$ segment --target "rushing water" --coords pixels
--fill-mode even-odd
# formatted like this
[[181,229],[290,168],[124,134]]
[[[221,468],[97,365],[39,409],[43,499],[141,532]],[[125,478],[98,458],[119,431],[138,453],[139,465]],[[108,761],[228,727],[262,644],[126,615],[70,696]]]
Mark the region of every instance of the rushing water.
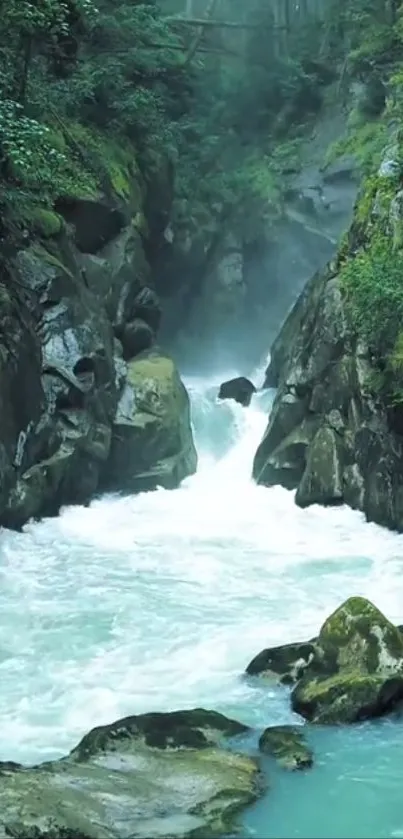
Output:
[[[250,478],[252,456],[265,427],[271,394],[257,395],[249,410],[231,403],[217,403],[215,383],[192,379],[189,384],[200,463],[198,473],[173,492],[161,490],[135,497],[105,497],[87,508],[69,507],[58,518],[28,525],[22,534],[3,532],[0,544],[0,757],[30,762],[62,755],[91,727],[131,713],[199,706],[221,710],[257,727],[293,720],[284,691],[259,688],[240,677],[247,663],[264,646],[312,637],[322,621],[345,597],[355,593],[370,596],[391,619],[403,621],[403,538],[364,522],[362,516],[344,508],[301,510],[294,506],[292,492],[255,486]],[[403,813],[400,776],[403,754],[403,724],[387,721],[348,729],[316,730],[309,736],[316,753],[316,768],[292,777],[268,766],[272,784],[268,795],[245,815],[243,837],[329,837],[403,837]]]

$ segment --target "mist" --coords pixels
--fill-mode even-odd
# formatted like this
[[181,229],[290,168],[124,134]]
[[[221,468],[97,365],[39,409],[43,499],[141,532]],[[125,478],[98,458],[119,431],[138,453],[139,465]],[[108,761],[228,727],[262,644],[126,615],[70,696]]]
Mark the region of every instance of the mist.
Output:
[[[176,209],[164,233],[164,244],[151,258],[155,284],[163,300],[164,313],[160,341],[173,354],[183,372],[205,372],[226,369],[248,370],[257,365],[267,352],[291,306],[309,278],[335,254],[341,235],[351,219],[357,188],[357,175],[353,158],[346,156],[334,163],[329,161],[329,148],[347,132],[347,118],[339,83],[335,81],[331,65],[324,57],[328,47],[325,23],[326,4],[316,2],[241,2],[237,0],[159,0],[165,14],[179,17],[178,31],[188,33],[199,61],[193,84],[192,100],[183,127],[186,143],[176,169]],[[186,183],[186,195],[181,204],[181,182]]]

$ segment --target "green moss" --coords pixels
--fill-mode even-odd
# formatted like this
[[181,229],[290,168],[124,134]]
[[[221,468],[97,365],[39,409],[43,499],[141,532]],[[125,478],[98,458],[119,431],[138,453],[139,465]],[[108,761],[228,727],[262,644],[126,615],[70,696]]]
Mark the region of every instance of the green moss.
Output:
[[326,620],[319,634],[318,643],[324,654],[324,667],[330,673],[334,670],[350,670],[374,673],[389,667],[399,670],[400,663],[403,663],[403,640],[395,626],[369,601],[361,597],[353,597],[348,600]]
[[136,161],[135,150],[124,138],[117,138],[104,132],[100,132],[94,127],[85,126],[77,122],[69,124],[69,131],[77,146],[84,150],[90,167],[97,177],[98,185],[108,183],[111,190],[117,197],[125,201],[129,201],[136,211],[140,209],[142,202],[142,196],[143,188],[141,175]]
[[276,759],[282,768],[289,770],[303,769],[312,766],[313,760],[313,754],[306,744],[303,734],[302,727],[290,726],[286,725],[284,726],[276,726],[268,728],[264,731],[259,741],[259,749],[264,753],[270,755]]
[[56,236],[60,233],[63,227],[63,220],[61,216],[51,209],[37,207],[32,210],[31,217],[27,219],[28,225],[40,236],[46,239]]
[[329,164],[344,156],[353,156],[361,170],[365,174],[372,174],[381,161],[383,151],[388,139],[388,127],[382,119],[372,120],[366,119],[364,124],[352,115],[346,136],[331,145],[328,150],[325,161]]

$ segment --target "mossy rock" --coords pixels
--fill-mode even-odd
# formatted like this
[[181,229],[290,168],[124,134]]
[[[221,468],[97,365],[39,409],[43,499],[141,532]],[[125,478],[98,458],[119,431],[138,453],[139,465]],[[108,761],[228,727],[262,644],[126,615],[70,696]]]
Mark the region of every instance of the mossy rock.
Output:
[[45,239],[56,237],[58,235],[62,232],[64,223],[62,217],[56,212],[50,209],[42,208],[35,208],[27,220],[28,226],[41,237]]
[[150,748],[167,749],[189,748],[194,749],[207,748],[213,745],[218,745],[223,739],[237,736],[249,730],[247,726],[216,712],[198,708],[193,710],[164,713],[151,713],[128,717],[111,724],[95,728],[86,735],[71,754],[76,760],[83,761],[117,747],[125,749],[130,741],[141,740]]
[[352,723],[381,716],[391,711],[403,698],[403,676],[393,676],[389,678],[379,675],[364,673],[358,670],[350,670],[335,675],[328,678],[320,676],[313,678],[306,676],[295,686],[291,698],[293,710],[311,722],[319,724],[329,724]]
[[115,418],[111,450],[105,475],[105,489],[131,492],[149,490],[161,486],[169,489],[177,487],[182,480],[196,471],[197,459],[191,427],[189,397],[172,359],[153,349],[143,353],[128,362],[127,367],[126,387],[121,397]]
[[77,122],[69,123],[69,130],[74,141],[85,150],[90,165],[97,178],[99,185],[105,182],[105,177],[109,182],[110,190],[117,198],[129,205],[134,216],[142,211],[144,187],[140,170],[137,164],[135,148],[122,137],[118,139],[104,132],[100,132],[93,126],[85,126]]
[[257,760],[228,750],[224,738],[245,730],[245,726],[214,712],[197,709],[163,714],[149,714],[123,719],[90,732],[67,758],[30,769],[2,764],[0,792],[0,835],[11,835],[17,839],[33,836],[37,839],[101,839],[147,839],[151,836],[210,839],[223,835],[233,835],[240,810],[255,800],[262,788]]
[[299,770],[310,768],[313,764],[313,754],[307,745],[302,732],[303,730],[301,726],[294,726],[287,725],[283,726],[276,726],[267,728],[260,737],[259,744],[260,751],[275,758],[281,767],[288,770]]
[[303,674],[308,665],[312,662],[315,656],[315,646],[311,643],[293,643],[291,644],[268,648],[264,650],[260,653],[251,661],[246,669],[246,673],[251,676],[256,676],[271,681],[277,681],[284,684],[294,684]]
[[324,623],[319,633],[318,642],[323,669],[329,674],[349,670],[359,670],[364,673],[386,675],[403,673],[403,638],[398,630],[371,602],[361,597],[353,597],[344,602]]

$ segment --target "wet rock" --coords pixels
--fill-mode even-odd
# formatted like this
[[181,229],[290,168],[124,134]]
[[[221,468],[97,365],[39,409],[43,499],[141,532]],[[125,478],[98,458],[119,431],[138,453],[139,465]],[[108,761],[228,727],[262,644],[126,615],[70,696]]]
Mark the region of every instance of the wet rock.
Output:
[[27,312],[24,319],[21,304],[11,294],[9,288],[10,284],[4,276],[5,283],[0,283],[0,471],[0,518],[6,508],[10,492],[15,484],[16,474],[25,469],[40,453],[45,444],[47,433],[46,427],[41,430],[41,420],[47,403],[41,380],[41,358],[37,338]]
[[151,489],[160,486],[174,489],[185,477],[196,471],[197,457],[192,435],[188,394],[171,359],[161,354],[155,349],[128,362],[126,383],[118,405],[114,423],[111,450],[104,474],[104,486],[109,489],[117,489],[130,492]]
[[315,435],[309,448],[305,469],[299,484],[296,496],[296,503],[301,507],[306,507],[312,504],[335,505],[343,502],[343,449],[339,434],[333,429],[328,426],[322,426]]
[[293,643],[265,649],[260,653],[251,661],[246,669],[246,673],[251,676],[258,676],[270,680],[275,680],[285,684],[293,684],[303,675],[304,671],[314,658],[315,654],[315,647],[311,642],[305,643]]
[[56,208],[66,221],[74,227],[74,239],[78,250],[84,253],[95,253],[117,236],[125,225],[126,219],[124,210],[112,203],[103,196],[91,198],[75,198],[57,202]]
[[151,836],[189,837],[194,836],[213,837],[231,834],[239,811],[257,798],[259,790],[259,770],[255,761],[225,748],[225,739],[245,731],[245,726],[214,712],[199,710],[129,717],[91,731],[66,758],[31,769],[22,769],[2,764],[0,792],[0,835],[11,835],[18,839],[35,835],[36,839],[66,839],[76,837],[83,839],[142,839]]
[[301,770],[306,768],[310,768],[313,764],[313,754],[307,745],[303,734],[303,730],[301,726],[283,725],[285,726],[276,726],[267,728],[260,737],[259,744],[260,751],[275,758],[281,767],[288,770]]
[[139,318],[136,318],[125,325],[119,333],[119,336],[123,347],[124,357],[127,360],[133,358],[145,350],[149,349],[154,342],[155,335],[151,327],[144,321]]
[[292,708],[312,722],[323,723],[352,722],[381,715],[392,709],[403,697],[403,638],[399,630],[371,603],[362,597],[352,597],[343,604],[324,622],[315,645],[315,655],[292,693]]
[[249,406],[253,395],[256,391],[256,387],[245,377],[236,377],[221,384],[218,395],[218,399],[232,399],[245,407]]
[[160,325],[161,317],[161,307],[158,296],[154,290],[148,287],[143,287],[138,293],[135,298],[133,306],[133,314],[136,318],[140,318],[148,324],[154,332],[157,332]]
[[133,318],[141,315],[136,312],[136,299],[143,289],[149,278],[149,267],[146,259],[140,233],[131,225],[126,227],[111,241],[102,249],[93,254],[81,254],[80,259],[85,275],[85,279],[90,290],[96,297],[102,301],[109,319],[116,326],[121,326]]
[[357,670],[338,673],[332,677],[318,676],[312,679],[307,678],[298,683],[292,694],[292,708],[310,721],[319,724],[331,724],[352,723],[381,716],[393,710],[403,698],[403,676],[395,676],[385,677],[361,672]]
[[398,629],[369,601],[361,597],[352,597],[343,603],[324,623],[319,633],[317,645],[320,649],[323,666],[327,672],[339,671],[345,668],[362,670],[369,673],[403,673],[403,639]]
[[58,256],[42,247],[34,246],[18,255],[17,266],[21,278],[40,300],[40,307],[20,313],[26,323],[29,318],[36,332],[36,352],[42,361],[36,373],[43,396],[40,415],[31,430],[37,442],[29,458],[22,459],[20,467],[14,474],[14,484],[10,489],[1,521],[9,527],[20,527],[28,518],[57,513],[62,504],[86,502],[97,489],[101,468],[109,452],[112,422],[118,397],[115,380],[113,333],[101,301],[94,297],[82,281],[80,268],[67,239],[59,243]]

